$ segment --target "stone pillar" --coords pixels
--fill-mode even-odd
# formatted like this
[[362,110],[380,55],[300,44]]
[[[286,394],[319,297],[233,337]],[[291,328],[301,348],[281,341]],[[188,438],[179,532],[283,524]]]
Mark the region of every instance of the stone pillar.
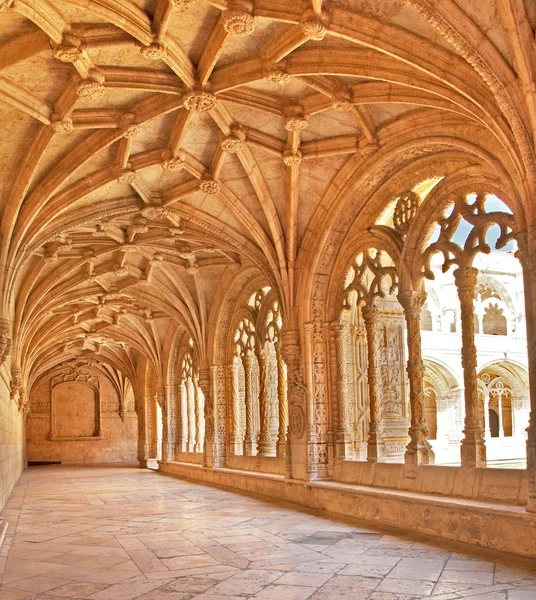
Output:
[[188,429],[187,396],[187,391],[186,382],[183,380],[180,385],[180,425],[179,444],[180,452],[188,452]]
[[213,387],[211,384],[211,370],[207,368],[199,368],[198,389],[202,392],[204,399],[204,405],[203,409],[204,417],[204,430],[199,429],[198,434],[199,452],[203,451],[203,465],[206,467],[213,467],[215,454],[214,445],[215,434],[214,419],[214,400]]
[[485,394],[484,403],[484,432],[485,438],[487,438],[491,437],[489,417],[489,408],[490,398],[488,393]]
[[279,341],[276,345],[277,375],[278,387],[277,389],[278,403],[278,414],[279,418],[277,446],[277,457],[286,457],[287,443],[288,417],[287,386],[287,372],[285,363],[281,351],[281,344]]
[[336,436],[336,459],[340,461],[343,460],[351,460],[353,456],[352,434],[353,422],[352,416],[353,412],[349,397],[349,380],[347,371],[346,350],[345,346],[348,323],[343,319],[334,321],[330,326],[334,335],[336,367],[336,386],[337,396],[338,418]]
[[530,408],[529,425],[527,429],[527,465],[528,487],[528,500],[526,510],[530,512],[536,512],[536,229],[521,232],[517,237],[519,247],[518,256],[523,268],[523,276],[527,334],[529,377]]
[[281,333],[281,353],[286,364],[288,385],[287,389],[288,407],[288,419],[289,423],[287,435],[287,477],[305,480],[310,479],[308,457],[308,449],[306,437],[307,416],[306,418],[308,388],[305,382],[305,377],[301,362],[301,355],[299,339],[299,331],[295,329],[284,329]]
[[245,419],[246,423],[243,454],[247,456],[255,456],[257,453],[256,442],[254,430],[253,396],[252,376],[254,356],[248,354],[242,357],[245,376]]
[[502,400],[502,394],[499,390],[497,394],[498,406],[498,419],[499,433],[499,437],[504,437],[503,411]]
[[151,394],[146,396],[145,400],[146,420],[146,455],[147,459],[156,459],[157,455],[157,422],[156,399],[156,394]]
[[201,420],[202,415],[201,406],[202,401],[201,396],[201,391],[199,385],[199,377],[194,380],[194,405],[195,427],[195,437],[193,450],[195,453],[199,453],[203,451],[203,443],[201,427]]
[[477,391],[477,355],[474,337],[474,309],[473,304],[478,272],[477,268],[461,266],[454,271],[454,276],[460,302],[461,327],[462,339],[462,363],[464,378],[465,419],[464,436],[461,443],[461,465],[468,467],[486,467],[486,449],[483,437],[483,425],[479,407],[479,401]]
[[381,425],[380,402],[380,382],[378,370],[378,332],[379,308],[374,305],[367,305],[362,308],[362,313],[366,328],[367,342],[367,350],[368,366],[367,364],[370,411],[370,424],[367,445],[367,461],[372,462],[376,462],[380,459],[384,452],[384,445]]
[[260,429],[257,441],[258,454],[261,456],[269,456],[273,455],[273,451],[270,436],[270,413],[269,400],[268,377],[268,368],[269,352],[265,349],[261,349],[258,353],[257,357],[259,368],[259,380],[260,384],[259,391],[260,425]]
[[243,440],[240,434],[240,402],[238,376],[238,365],[234,362],[228,366],[228,376],[230,384],[231,396],[230,418],[231,424],[230,441],[231,453],[235,455],[240,455],[243,451]]
[[172,386],[166,385],[165,388],[158,393],[158,403],[160,404],[162,412],[163,427],[162,438],[162,460],[167,462],[173,460],[175,453],[175,434],[174,421],[175,421],[173,392]]
[[194,451],[195,440],[196,436],[195,425],[195,398],[194,383],[192,379],[188,377],[187,384],[187,412],[188,434],[187,451],[191,453]]
[[411,470],[415,470],[419,465],[434,464],[434,456],[432,448],[427,440],[428,432],[425,419],[424,398],[424,366],[422,358],[421,333],[421,310],[426,298],[426,293],[409,290],[399,294],[398,298],[403,308],[406,321],[408,353],[407,371],[409,382],[409,398],[411,410],[411,425],[409,429],[410,442],[407,446],[404,459],[407,467]]
[[146,468],[148,457],[147,448],[146,415],[146,407],[147,397],[144,397],[140,407],[140,402],[136,401],[136,405],[138,420],[138,437],[137,458],[140,468]]

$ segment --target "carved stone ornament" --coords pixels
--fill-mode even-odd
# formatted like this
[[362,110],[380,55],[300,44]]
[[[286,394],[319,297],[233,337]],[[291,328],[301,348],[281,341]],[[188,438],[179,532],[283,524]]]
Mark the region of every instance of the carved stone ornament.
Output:
[[218,193],[220,190],[220,184],[215,179],[210,178],[208,179],[203,179],[200,183],[199,189],[204,193],[212,195]]
[[322,18],[311,11],[307,11],[302,20],[301,24],[302,32],[310,39],[318,41],[323,40],[328,30]]
[[289,413],[289,428],[292,435],[298,438],[302,438],[305,432],[305,415],[304,411],[302,407],[298,405],[291,405]]
[[103,96],[105,91],[104,84],[104,76],[99,72],[92,68],[87,79],[80,81],[77,87],[77,94],[80,98],[87,99],[97,99]]
[[344,90],[336,93],[332,96],[331,103],[333,109],[339,112],[347,112],[351,111],[353,107],[352,100],[352,95],[350,90]]
[[288,107],[285,113],[285,121],[284,126],[287,131],[301,131],[305,129],[308,125],[309,121],[309,117],[303,113],[302,107]]
[[11,348],[11,343],[9,321],[4,318],[0,318],[0,364],[4,362],[4,361],[9,355]]
[[162,152],[162,167],[166,170],[172,172],[177,172],[185,168],[185,160],[184,153],[179,153],[178,155],[174,155],[170,150]]
[[393,221],[395,230],[402,236],[406,235],[409,229],[411,222],[415,216],[420,202],[420,198],[416,192],[410,191],[403,193],[398,200],[394,210]]
[[53,130],[56,134],[67,134],[73,132],[73,123],[71,118],[60,119],[51,121],[51,126]]
[[161,44],[157,43],[153,43],[148,46],[143,46],[140,50],[141,55],[146,59],[155,61],[158,60],[162,60],[166,58],[167,54],[166,48]]
[[185,108],[190,111],[201,112],[206,112],[212,110],[216,103],[216,96],[210,92],[204,91],[192,91],[185,95],[183,100]]
[[124,184],[131,184],[135,181],[136,177],[136,172],[132,170],[128,169],[124,169],[119,175],[117,179],[118,182]]
[[55,58],[66,63],[72,63],[81,58],[83,51],[83,43],[81,39],[72,35],[65,35],[61,44],[53,45],[53,53]]
[[169,0],[169,4],[175,9],[181,11],[185,10],[191,6],[196,0]]
[[231,134],[222,138],[221,144],[221,148],[226,152],[235,153],[241,150],[243,146],[243,139],[246,135],[240,136],[236,133],[232,132]]
[[291,78],[290,74],[287,73],[283,65],[274,64],[265,68],[264,72],[266,80],[272,83],[274,83],[282,86],[286,85],[290,82]]
[[158,206],[148,206],[143,209],[141,213],[143,217],[151,220],[164,219],[168,218],[168,211],[165,207],[157,205]]
[[228,10],[223,13],[223,26],[226,32],[238,37],[246,36],[253,33],[255,26],[255,18],[247,12],[238,10]]
[[301,151],[297,150],[296,152],[292,152],[292,150],[286,150],[283,155],[283,161],[285,165],[290,167],[299,165],[302,160],[302,155]]
[[141,133],[141,128],[140,124],[136,123],[130,123],[122,126],[122,137],[129,139],[135,139]]

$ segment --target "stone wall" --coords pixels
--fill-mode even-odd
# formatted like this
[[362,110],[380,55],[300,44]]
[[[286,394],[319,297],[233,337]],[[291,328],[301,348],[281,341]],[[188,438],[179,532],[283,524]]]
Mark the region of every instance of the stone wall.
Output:
[[[85,369],[84,375],[69,373],[66,380],[58,382],[58,375],[54,373],[36,383],[30,394],[30,412],[27,423],[27,456],[29,462],[60,462],[64,464],[135,463],[137,459],[137,446],[138,426],[132,391],[128,393],[124,401],[120,402],[118,391],[107,377],[97,370]],[[72,376],[79,379],[69,381]]]
[[0,371],[0,510],[2,509],[14,485],[18,479],[24,467],[24,434],[23,415],[19,412],[17,404],[10,399],[10,392],[6,380],[6,373],[3,366]]

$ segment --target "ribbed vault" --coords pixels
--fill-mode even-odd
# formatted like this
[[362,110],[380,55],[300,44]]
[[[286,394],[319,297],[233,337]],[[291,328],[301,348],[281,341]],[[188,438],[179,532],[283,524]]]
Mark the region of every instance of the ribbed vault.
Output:
[[536,191],[533,133],[536,119],[533,28],[536,15],[519,0],[458,3],[453,0],[227,0],[0,0],[0,112],[5,133],[0,140],[1,238],[1,312],[5,346],[11,338],[11,371],[26,385],[59,364],[83,355],[104,362],[133,380],[140,359],[162,366],[173,344],[184,335],[192,339],[202,364],[210,364],[214,332],[207,332],[237,271],[254,271],[280,298],[285,326],[294,326],[306,306],[316,273],[349,234],[356,214],[377,215],[402,187],[431,176],[477,176],[493,182],[519,206],[518,222],[533,221],[529,200]]

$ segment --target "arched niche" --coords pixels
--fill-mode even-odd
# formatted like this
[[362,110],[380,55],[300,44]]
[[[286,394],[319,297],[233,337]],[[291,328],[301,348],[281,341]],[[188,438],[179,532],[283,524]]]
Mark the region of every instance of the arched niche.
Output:
[[57,375],[51,379],[50,433],[49,440],[55,441],[101,439],[101,420],[99,378],[87,373],[82,373],[69,369]]

